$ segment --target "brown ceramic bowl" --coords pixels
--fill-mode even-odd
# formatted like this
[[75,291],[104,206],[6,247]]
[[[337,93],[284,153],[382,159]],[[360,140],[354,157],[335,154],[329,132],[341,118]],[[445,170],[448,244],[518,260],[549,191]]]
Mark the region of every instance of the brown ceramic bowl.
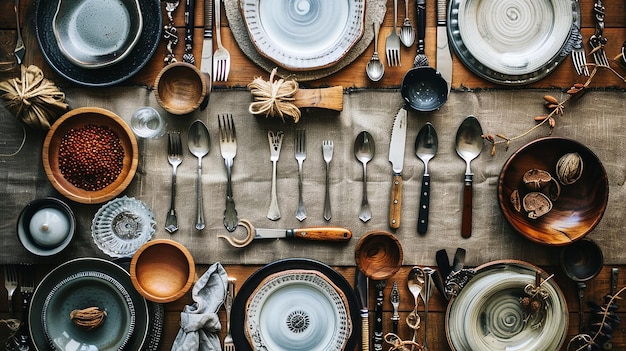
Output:
[[159,303],[168,303],[179,299],[190,289],[195,279],[195,266],[193,258],[190,253],[182,244],[170,239],[155,239],[144,244],[133,256],[130,265],[130,275],[132,283],[136,290],[148,300]]
[[[509,159],[504,165],[499,176],[498,193],[498,199],[500,207],[505,218],[512,227],[523,236],[540,244],[558,246],[567,245],[586,236],[599,223],[607,207],[609,191],[608,177],[602,164],[596,155],[587,147],[576,141],[558,137],[547,137],[530,142],[511,155]],[[544,215],[535,219],[530,219],[523,208],[518,212],[510,199],[512,192],[517,188],[521,199],[527,191],[522,180],[524,173],[531,169],[541,169],[547,171],[556,179],[557,177],[555,167],[560,157],[570,152],[576,152],[581,156],[583,163],[583,171],[581,177],[574,183],[570,185],[560,185],[560,194],[556,200],[552,201],[552,209]]]
[[183,62],[176,62],[166,66],[158,73],[155,83],[155,93],[157,101],[161,107],[171,114],[180,115],[191,113],[199,107],[207,93],[206,77],[197,67],[191,64]]
[[355,259],[357,267],[368,277],[374,280],[382,280],[387,279],[397,273],[403,262],[403,250],[399,241],[393,234],[383,231],[370,231],[360,238],[356,246],[355,253]]
[[[44,140],[42,155],[43,165],[46,175],[56,190],[64,196],[79,203],[92,204],[102,203],[111,200],[124,191],[134,178],[138,162],[138,148],[137,141],[133,132],[123,119],[110,111],[101,108],[91,107],[84,107],[72,110],[60,117],[51,127]],[[63,137],[72,129],[78,129],[89,125],[101,126],[112,130],[119,139],[124,152],[122,167],[119,176],[104,188],[97,190],[89,190],[76,186],[63,176],[59,163],[59,152]]]

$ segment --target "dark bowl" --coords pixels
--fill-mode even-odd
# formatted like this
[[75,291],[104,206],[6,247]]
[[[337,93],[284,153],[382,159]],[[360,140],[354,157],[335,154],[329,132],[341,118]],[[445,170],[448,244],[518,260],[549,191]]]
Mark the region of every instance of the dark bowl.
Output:
[[[567,245],[586,236],[600,221],[608,204],[609,186],[608,179],[605,169],[596,155],[589,149],[577,141],[558,137],[547,137],[530,142],[512,154],[502,168],[499,178],[498,189],[498,199],[501,210],[506,220],[515,230],[528,239],[540,244],[558,246]],[[524,173],[531,169],[539,169],[547,171],[556,179],[555,165],[563,154],[575,152],[581,156],[583,163],[583,171],[581,177],[574,183],[570,185],[560,185],[560,194],[556,200],[552,201],[552,209],[544,215],[532,220],[523,209],[518,211],[510,200],[512,192],[517,189],[521,199],[527,191],[522,180]]]
[[387,279],[397,273],[403,262],[403,250],[399,241],[393,234],[383,231],[370,231],[360,238],[356,246],[355,253],[355,259],[357,267],[368,277],[374,280],[382,280]]
[[[76,227],[76,218],[71,208],[64,202],[56,198],[49,197],[35,200],[26,205],[19,215],[17,223],[17,232],[18,238],[23,246],[30,252],[39,256],[49,256],[57,254],[66,248],[71,242],[75,233]],[[30,229],[35,229],[35,233]]]
[[602,268],[604,262],[603,257],[603,253],[599,246],[593,241],[589,239],[583,239],[566,246],[561,249],[560,258],[560,264],[562,269],[567,276],[574,281],[579,282],[587,281],[598,275]]
[[433,111],[439,108],[447,101],[448,93],[447,83],[438,71],[431,67],[427,66],[420,66],[410,69],[404,76],[401,87],[401,93],[404,100],[409,107],[417,111],[424,112],[428,112]]

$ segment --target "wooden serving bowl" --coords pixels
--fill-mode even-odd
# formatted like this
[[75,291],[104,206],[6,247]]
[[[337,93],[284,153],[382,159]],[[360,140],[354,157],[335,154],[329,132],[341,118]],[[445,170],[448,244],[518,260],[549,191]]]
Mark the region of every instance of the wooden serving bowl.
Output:
[[[603,216],[608,203],[609,187],[608,179],[605,169],[596,155],[589,149],[577,141],[558,137],[547,137],[530,142],[511,155],[502,168],[499,178],[498,189],[498,199],[501,210],[506,220],[515,230],[528,239],[540,244],[556,246],[561,246],[569,244],[586,236],[599,222]],[[523,208],[519,211],[514,207],[510,199],[512,192],[518,188],[521,198],[526,191],[522,179],[524,173],[531,169],[541,169],[547,171],[556,179],[557,177],[555,167],[560,157],[570,152],[576,152],[581,156],[583,163],[583,171],[581,177],[574,183],[570,185],[560,184],[560,196],[552,202],[552,209],[544,215],[535,219],[529,218]]]
[[183,62],[177,62],[165,66],[158,74],[155,81],[155,93],[158,104],[168,112],[175,115],[182,115],[190,113],[199,108],[207,93],[207,87],[205,75],[195,66],[191,64]]
[[[84,107],[72,110],[61,116],[51,127],[44,140],[42,156],[44,170],[53,187],[64,196],[76,202],[87,204],[97,204],[111,200],[124,191],[134,178],[138,162],[138,147],[136,137],[124,120],[112,112],[105,109],[94,107]],[[110,184],[99,190],[92,191],[79,188],[66,179],[61,172],[59,164],[59,152],[62,138],[71,129],[80,128],[87,125],[95,125],[108,127],[119,137],[124,153],[122,168],[117,178]]]
[[133,255],[130,265],[130,275],[132,283],[136,290],[148,300],[159,303],[167,303],[177,300],[188,292],[195,280],[195,266],[193,258],[190,253],[182,244],[170,239],[156,239],[146,243]]
[[398,239],[391,233],[384,231],[370,231],[360,238],[356,246],[355,253],[355,259],[357,267],[368,277],[374,280],[382,280],[387,279],[397,273],[403,262],[403,249]]

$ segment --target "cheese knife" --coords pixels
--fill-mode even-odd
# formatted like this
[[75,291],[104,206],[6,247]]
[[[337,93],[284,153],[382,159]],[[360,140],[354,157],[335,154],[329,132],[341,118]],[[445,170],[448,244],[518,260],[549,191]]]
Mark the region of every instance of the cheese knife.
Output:
[[204,29],[201,62],[201,72],[205,75],[207,83],[207,94],[199,107],[201,111],[205,110],[208,104],[212,82],[211,71],[212,73],[213,37],[213,0],[204,0]]
[[452,58],[448,40],[447,27],[447,0],[437,0],[437,39],[436,62],[436,68],[447,82],[448,94],[451,90],[452,72]]
[[402,174],[405,146],[407,126],[407,111],[403,106],[398,112],[394,120],[391,137],[389,153],[389,160],[392,164],[393,174],[391,192],[390,210],[389,217],[389,224],[391,228],[397,228],[400,226],[401,218],[402,189]]

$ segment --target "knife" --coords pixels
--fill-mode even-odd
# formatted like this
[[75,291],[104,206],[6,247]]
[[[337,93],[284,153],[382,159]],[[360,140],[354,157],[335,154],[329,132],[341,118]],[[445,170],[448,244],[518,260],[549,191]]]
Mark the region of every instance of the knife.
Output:
[[362,327],[361,350],[364,351],[369,351],[369,322],[368,318],[369,314],[368,303],[368,279],[365,275],[361,270],[357,269],[355,276],[355,288],[357,297],[360,307],[361,323]]
[[291,229],[274,229],[254,228],[254,239],[268,239],[293,238],[316,241],[346,241],[351,239],[352,235],[351,229],[339,227],[303,227],[305,228]]
[[436,68],[447,82],[448,94],[451,90],[452,72],[452,58],[448,40],[447,27],[447,0],[437,0],[437,40],[436,63]]
[[201,63],[201,71],[206,77],[208,87],[206,95],[200,106],[201,111],[205,110],[208,104],[210,92],[212,84],[211,71],[212,73],[213,37],[213,0],[204,0],[205,7],[204,10],[204,30]]
[[391,228],[397,228],[400,226],[401,214],[402,190],[402,174],[405,146],[407,126],[407,111],[403,106],[398,112],[394,120],[391,137],[389,153],[389,160],[392,165],[393,173],[391,193],[390,211],[389,216],[389,224]]
[[185,63],[195,64],[195,59],[192,52],[193,46],[194,15],[195,4],[195,0],[185,0],[185,11],[184,15],[185,19],[185,50],[182,58]]

